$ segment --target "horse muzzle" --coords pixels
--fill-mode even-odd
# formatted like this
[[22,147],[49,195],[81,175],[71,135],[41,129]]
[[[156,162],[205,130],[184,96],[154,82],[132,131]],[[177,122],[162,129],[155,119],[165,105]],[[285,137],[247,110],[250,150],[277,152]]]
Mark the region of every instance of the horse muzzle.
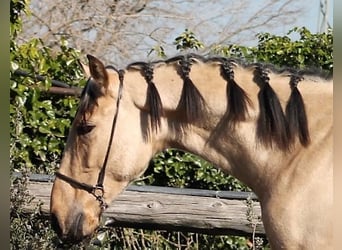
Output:
[[75,213],[71,216],[67,217],[69,218],[63,222],[53,213],[51,215],[51,224],[54,231],[55,231],[62,242],[65,243],[75,244],[90,238],[93,234],[99,225],[99,219],[95,219],[87,217],[83,212],[78,212],[80,213]]

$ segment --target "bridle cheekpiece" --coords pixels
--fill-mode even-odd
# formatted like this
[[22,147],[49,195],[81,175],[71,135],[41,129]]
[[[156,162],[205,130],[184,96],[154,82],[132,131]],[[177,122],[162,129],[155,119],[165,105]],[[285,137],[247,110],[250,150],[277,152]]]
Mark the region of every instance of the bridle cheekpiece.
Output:
[[104,185],[104,179],[108,160],[112,145],[116,124],[119,111],[120,102],[122,95],[124,72],[123,70],[116,70],[119,76],[119,84],[118,95],[116,103],[116,112],[113,118],[110,137],[106,153],[102,167],[99,173],[96,185],[91,185],[76,180],[57,171],[56,173],[56,177],[76,187],[77,188],[82,189],[93,195],[99,203],[102,212],[108,207],[108,205],[105,200],[104,195],[105,193],[103,183]]

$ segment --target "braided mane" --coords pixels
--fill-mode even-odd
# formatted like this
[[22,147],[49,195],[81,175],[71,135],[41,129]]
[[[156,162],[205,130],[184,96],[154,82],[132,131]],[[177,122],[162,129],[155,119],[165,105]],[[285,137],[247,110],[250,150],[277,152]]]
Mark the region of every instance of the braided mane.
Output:
[[[248,115],[248,107],[252,104],[247,94],[239,85],[235,80],[234,71],[234,66],[239,65],[245,68],[252,68],[254,76],[253,80],[259,87],[258,99],[260,112],[257,122],[257,137],[260,142],[267,146],[271,147],[275,146],[283,150],[288,150],[297,136],[302,146],[307,146],[310,141],[307,119],[303,100],[297,86],[306,71],[300,71],[288,68],[278,69],[271,65],[257,63],[247,64],[236,59],[221,57],[213,57],[207,58],[194,54],[175,56],[169,59],[150,62],[137,62],[130,64],[126,68],[127,70],[134,69],[140,71],[148,86],[146,104],[149,108],[150,112],[150,121],[152,130],[157,132],[161,123],[161,118],[164,114],[162,100],[153,79],[154,68],[158,65],[163,64],[174,64],[177,68],[177,72],[183,81],[183,86],[179,103],[176,110],[182,110],[185,114],[186,122],[191,123],[200,122],[205,113],[206,105],[204,98],[190,77],[191,66],[199,62],[204,63],[216,63],[220,65],[220,73],[222,77],[226,82],[227,109],[217,126],[219,128],[234,129],[235,125],[239,122],[245,121]],[[290,81],[291,95],[288,101],[285,112],[283,111],[278,97],[272,88],[269,83],[270,79],[268,75],[270,72],[281,73],[286,72],[290,77]],[[85,92],[87,92],[86,96],[91,97],[95,95],[90,87],[86,87]]]

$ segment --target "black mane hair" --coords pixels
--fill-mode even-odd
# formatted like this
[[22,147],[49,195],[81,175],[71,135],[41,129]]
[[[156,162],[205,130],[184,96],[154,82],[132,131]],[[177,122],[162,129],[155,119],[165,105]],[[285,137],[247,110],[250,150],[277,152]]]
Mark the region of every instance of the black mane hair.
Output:
[[[177,110],[185,113],[186,122],[191,123],[200,122],[206,111],[206,104],[203,97],[190,77],[191,66],[199,62],[206,63],[218,63],[220,66],[220,73],[227,83],[226,94],[228,103],[226,112],[217,125],[217,128],[228,131],[235,128],[236,123],[245,121],[248,116],[248,107],[252,104],[247,94],[238,84],[235,79],[234,72],[234,67],[238,65],[245,68],[252,68],[254,76],[253,80],[259,87],[258,99],[260,112],[257,121],[257,126],[256,137],[263,144],[270,147],[276,147],[282,150],[289,150],[297,137],[303,146],[309,145],[310,141],[310,137],[308,127],[308,122],[303,99],[297,87],[298,83],[307,75],[322,77],[321,71],[299,70],[291,68],[278,68],[271,64],[255,63],[250,64],[236,59],[221,57],[211,57],[207,58],[194,54],[187,54],[174,57],[168,59],[151,62],[137,62],[127,65],[126,70],[132,69],[139,70],[148,85],[147,92],[146,106],[149,108],[150,116],[150,122],[152,130],[157,132],[161,124],[161,118],[164,114],[162,101],[158,91],[153,81],[154,66],[161,63],[169,64],[176,63],[177,71],[183,81],[183,88]],[[285,112],[283,111],[276,93],[270,85],[269,72],[280,74],[285,74],[290,77],[289,86],[291,89],[291,94],[287,103]],[[83,112],[91,110],[97,105],[96,100],[101,94],[92,81],[89,79],[83,91],[79,111]]]
[[260,113],[257,122],[257,138],[264,144],[271,147],[275,144],[282,149],[288,149],[289,145],[288,137],[287,122],[279,100],[276,94],[272,88],[269,83],[268,69],[260,64],[256,64],[254,72],[254,80],[259,86],[260,90],[258,94],[259,106]]

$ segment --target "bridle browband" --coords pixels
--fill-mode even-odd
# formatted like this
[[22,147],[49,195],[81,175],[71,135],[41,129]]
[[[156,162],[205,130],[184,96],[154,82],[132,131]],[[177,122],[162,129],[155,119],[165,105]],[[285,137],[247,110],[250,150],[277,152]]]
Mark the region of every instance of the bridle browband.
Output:
[[86,183],[80,182],[76,180],[57,171],[55,176],[62,180],[80,189],[82,189],[93,195],[99,203],[102,211],[108,207],[108,205],[105,201],[104,196],[104,179],[106,171],[106,168],[113,140],[117,119],[119,112],[120,101],[122,96],[123,83],[124,75],[124,70],[116,70],[119,76],[119,82],[118,97],[116,103],[116,112],[113,118],[110,137],[109,142],[104,160],[102,167],[99,173],[96,185],[90,185]]

